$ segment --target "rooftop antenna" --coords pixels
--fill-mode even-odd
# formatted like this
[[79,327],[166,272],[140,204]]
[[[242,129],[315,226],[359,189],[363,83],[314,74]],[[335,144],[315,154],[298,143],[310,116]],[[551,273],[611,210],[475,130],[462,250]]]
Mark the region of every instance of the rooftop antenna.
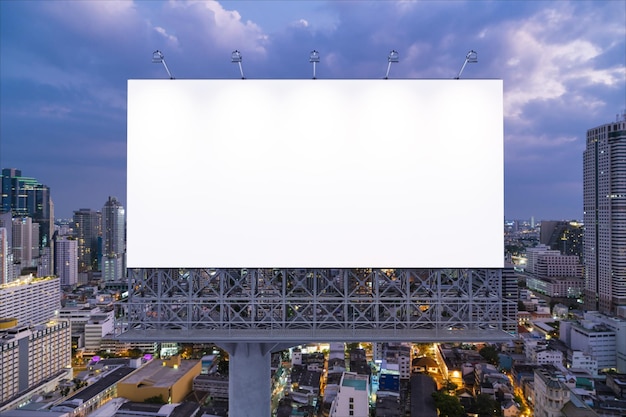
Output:
[[313,79],[316,79],[316,63],[318,63],[320,62],[320,58],[319,53],[317,50],[313,50],[310,54],[309,62],[313,64]]
[[385,77],[385,79],[388,79],[388,77],[392,63],[398,63],[399,61],[399,55],[397,51],[395,50],[391,50],[388,56],[388,65]]
[[473,50],[470,50],[467,54],[464,62],[458,74],[455,78],[455,79],[459,79],[465,67],[468,63],[477,63],[477,52]]
[[241,79],[245,79],[242,67],[242,56],[240,52],[241,51],[236,50],[232,52],[231,57],[231,62],[233,63],[237,63],[239,67],[241,76]]
[[157,50],[153,52],[152,62],[157,64],[162,63],[170,79],[174,79],[167,65],[163,54],[160,50]]

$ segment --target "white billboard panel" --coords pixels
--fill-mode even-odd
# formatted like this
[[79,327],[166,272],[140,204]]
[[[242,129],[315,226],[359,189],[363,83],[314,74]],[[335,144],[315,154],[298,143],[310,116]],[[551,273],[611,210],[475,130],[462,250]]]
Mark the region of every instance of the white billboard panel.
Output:
[[503,88],[501,80],[130,80],[128,84],[128,145],[127,254],[129,267],[303,267],[474,268],[503,267]]

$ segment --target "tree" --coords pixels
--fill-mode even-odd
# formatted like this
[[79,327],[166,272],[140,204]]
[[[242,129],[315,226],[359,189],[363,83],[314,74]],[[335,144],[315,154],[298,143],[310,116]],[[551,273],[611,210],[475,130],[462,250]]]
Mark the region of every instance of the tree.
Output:
[[502,410],[500,404],[489,395],[487,394],[481,394],[477,396],[475,401],[470,411],[479,415],[479,417],[497,417],[502,416]]
[[147,398],[144,401],[144,403],[157,404],[165,404],[165,401],[162,394],[159,394],[159,395]]
[[439,417],[461,417],[465,415],[465,410],[456,396],[448,395],[442,390],[431,393],[433,398],[436,406],[439,411]]
[[479,352],[480,355],[491,364],[495,366],[499,366],[499,359],[498,352],[494,346],[489,345],[482,348]]

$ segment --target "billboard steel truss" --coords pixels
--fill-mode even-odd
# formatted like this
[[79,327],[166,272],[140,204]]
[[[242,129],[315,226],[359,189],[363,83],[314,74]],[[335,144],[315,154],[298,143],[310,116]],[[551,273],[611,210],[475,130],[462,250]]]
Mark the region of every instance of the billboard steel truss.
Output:
[[502,269],[182,269],[135,269],[130,271],[128,300],[118,304],[117,332],[120,339],[152,341],[237,342],[390,341],[503,341],[512,337],[505,330],[511,328],[510,303],[516,303],[503,296]]

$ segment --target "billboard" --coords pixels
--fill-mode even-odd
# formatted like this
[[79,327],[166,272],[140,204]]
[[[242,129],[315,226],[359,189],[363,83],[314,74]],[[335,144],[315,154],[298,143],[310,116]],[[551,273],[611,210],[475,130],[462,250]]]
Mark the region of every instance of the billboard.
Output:
[[127,257],[129,267],[200,267],[371,268],[503,267],[503,85],[501,80],[246,80],[129,80],[128,85],[128,152]]

